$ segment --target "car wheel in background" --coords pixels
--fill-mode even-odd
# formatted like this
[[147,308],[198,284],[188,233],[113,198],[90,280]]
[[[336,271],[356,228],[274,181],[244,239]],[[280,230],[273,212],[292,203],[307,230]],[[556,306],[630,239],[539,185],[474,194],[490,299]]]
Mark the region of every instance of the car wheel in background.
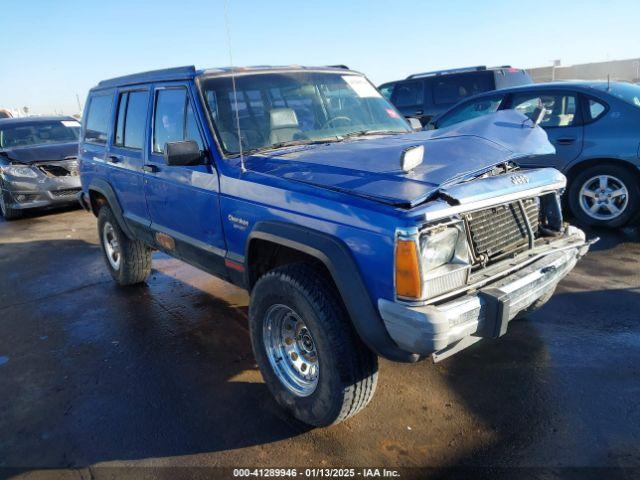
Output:
[[10,208],[8,205],[12,202],[5,190],[0,190],[0,214],[4,219],[8,221],[20,218],[23,215],[21,210]]
[[141,241],[129,239],[122,230],[111,209],[107,206],[102,206],[98,215],[98,232],[107,267],[115,281],[122,286],[131,285],[144,282],[151,270],[151,249]]
[[590,167],[581,172],[572,179],[568,192],[568,201],[571,212],[581,224],[590,226],[615,228],[624,226],[636,215],[640,206],[640,188],[638,177],[619,165],[604,164]]
[[309,425],[319,427],[338,423],[356,414],[368,404],[375,392],[378,367],[377,356],[364,345],[353,328],[335,290],[319,271],[308,264],[298,263],[274,269],[259,279],[252,291],[249,318],[251,340],[256,360],[267,386],[279,404],[296,419]]

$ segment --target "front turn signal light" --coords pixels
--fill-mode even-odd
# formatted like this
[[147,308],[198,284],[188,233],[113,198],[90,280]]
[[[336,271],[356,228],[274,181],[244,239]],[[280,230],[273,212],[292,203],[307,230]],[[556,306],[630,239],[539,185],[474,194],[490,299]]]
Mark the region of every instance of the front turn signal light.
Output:
[[422,292],[422,285],[420,273],[419,258],[416,241],[398,239],[396,245],[395,268],[395,275],[396,295],[399,297],[414,299],[420,299]]

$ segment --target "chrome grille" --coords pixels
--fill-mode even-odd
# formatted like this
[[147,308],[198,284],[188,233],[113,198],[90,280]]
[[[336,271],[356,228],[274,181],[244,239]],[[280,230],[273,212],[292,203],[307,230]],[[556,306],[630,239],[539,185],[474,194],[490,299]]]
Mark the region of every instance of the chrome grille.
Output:
[[[513,202],[470,213],[465,216],[469,228],[471,244],[476,258],[484,261],[525,248],[529,245],[529,230],[521,209],[519,202]],[[537,198],[522,200],[522,202],[534,239],[537,234],[539,225],[539,202]]]

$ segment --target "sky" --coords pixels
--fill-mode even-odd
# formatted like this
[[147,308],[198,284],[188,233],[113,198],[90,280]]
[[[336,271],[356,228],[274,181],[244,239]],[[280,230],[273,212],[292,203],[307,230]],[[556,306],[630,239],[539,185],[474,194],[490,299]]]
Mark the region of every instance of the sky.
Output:
[[[562,65],[640,57],[640,0],[555,0],[514,1],[498,0],[405,1],[349,0],[227,0],[231,51],[234,65],[320,65],[343,64],[366,74],[376,85],[418,72],[475,65],[511,65],[525,68],[548,65],[560,58]],[[30,108],[31,114],[78,113],[77,94],[83,106],[88,89],[103,79],[147,70],[193,64],[198,68],[229,66],[230,60],[224,0],[0,0],[0,108]]]

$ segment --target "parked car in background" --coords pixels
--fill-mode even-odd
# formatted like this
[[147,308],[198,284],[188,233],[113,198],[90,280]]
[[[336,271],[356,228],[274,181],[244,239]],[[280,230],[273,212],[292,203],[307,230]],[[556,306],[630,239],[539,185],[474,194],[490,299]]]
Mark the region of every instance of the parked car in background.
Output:
[[0,214],[7,220],[18,219],[25,210],[76,203],[76,196],[80,189],[77,158],[80,123],[72,117],[26,117],[18,118],[0,119]]
[[6,118],[10,118],[13,116],[9,110],[4,109],[0,109],[0,119]]
[[526,71],[508,66],[494,67],[478,66],[472,67],[437,71],[414,74],[403,80],[385,83],[379,87],[380,92],[395,105],[398,110],[405,116],[418,118],[424,126],[430,119],[439,113],[445,111],[462,99],[487,91],[532,83],[532,79]]
[[376,387],[379,355],[395,361],[413,362],[431,354],[442,360],[481,339],[505,335],[509,321],[542,306],[589,246],[582,231],[562,221],[559,196],[566,180],[556,169],[518,170],[517,163],[522,156],[554,151],[540,127],[519,128],[528,118],[516,112],[502,112],[458,134],[434,131],[412,132],[408,123],[362,74],[341,68],[291,66],[201,70],[185,67],[144,73],[103,81],[90,91],[85,108],[79,152],[82,183],[81,203],[95,215],[106,268],[120,286],[144,282],[151,270],[151,249],[159,249],[250,291],[249,330],[255,357],[269,390],[284,409],[299,420],[314,426],[332,425],[356,414],[370,402]]
[[429,128],[449,128],[464,121],[501,110],[514,109],[531,117],[539,106],[545,110],[540,123],[557,151],[555,155],[533,157],[521,160],[521,165],[529,167],[555,167],[568,177],[566,200],[571,212],[582,224],[607,227],[621,227],[636,219],[640,209],[640,86],[629,83],[572,81],[530,85],[482,94],[461,102],[432,121]]

